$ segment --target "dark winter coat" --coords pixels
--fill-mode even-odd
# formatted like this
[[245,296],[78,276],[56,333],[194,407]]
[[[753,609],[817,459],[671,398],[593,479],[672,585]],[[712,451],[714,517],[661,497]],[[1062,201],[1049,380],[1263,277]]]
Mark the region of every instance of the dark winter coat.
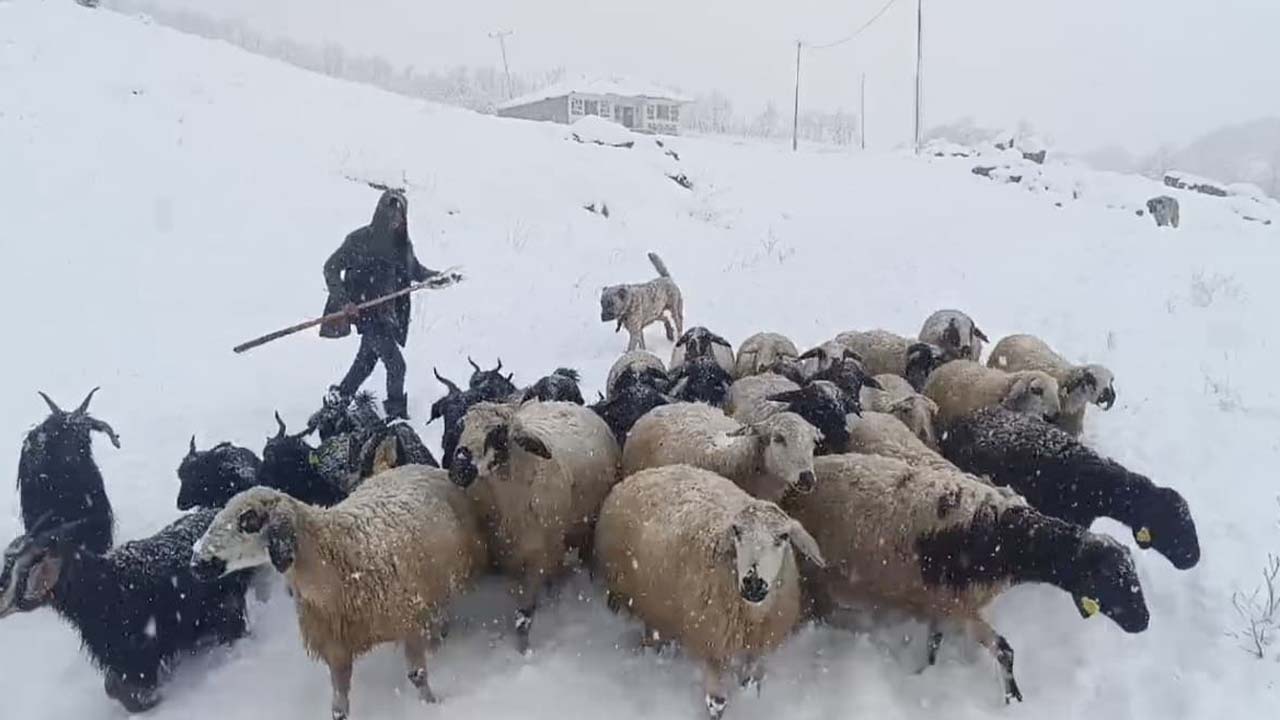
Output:
[[[402,192],[387,189],[380,197],[371,223],[350,233],[341,246],[324,264],[324,275],[329,294],[324,315],[340,312],[346,304],[360,304],[407,287],[410,283],[423,281],[438,273],[423,266],[416,257],[407,232],[407,202]],[[380,332],[394,337],[399,345],[405,345],[410,321],[411,298],[406,295],[362,312],[355,323],[359,333]],[[345,318],[321,325],[321,337],[331,338],[344,337],[350,333],[350,324]]]

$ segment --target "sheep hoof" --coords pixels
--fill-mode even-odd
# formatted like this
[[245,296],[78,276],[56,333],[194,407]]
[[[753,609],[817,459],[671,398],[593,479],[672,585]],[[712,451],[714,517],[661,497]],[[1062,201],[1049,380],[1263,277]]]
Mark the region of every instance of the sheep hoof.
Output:
[[1005,694],[1005,703],[1010,705],[1014,699],[1019,702],[1023,702],[1023,697],[1016,683],[1016,681],[1010,680],[1006,687]]

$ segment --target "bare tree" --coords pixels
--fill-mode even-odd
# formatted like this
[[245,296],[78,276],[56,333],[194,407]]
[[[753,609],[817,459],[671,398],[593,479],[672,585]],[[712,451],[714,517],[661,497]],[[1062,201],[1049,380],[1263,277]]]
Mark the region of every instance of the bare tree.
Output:
[[1236,590],[1232,596],[1232,603],[1243,624],[1242,629],[1230,634],[1241,641],[1243,650],[1260,659],[1264,659],[1268,649],[1280,631],[1280,556],[1269,554],[1263,570],[1263,582],[1248,595]]

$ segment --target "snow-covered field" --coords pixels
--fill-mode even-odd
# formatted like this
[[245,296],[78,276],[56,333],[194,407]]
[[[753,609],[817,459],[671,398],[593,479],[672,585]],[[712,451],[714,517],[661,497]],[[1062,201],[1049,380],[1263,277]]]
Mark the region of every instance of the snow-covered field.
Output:
[[[16,467],[22,434],[46,412],[38,388],[68,406],[102,384],[93,410],[121,433],[124,448],[96,447],[124,539],[149,534],[175,516],[176,467],[193,432],[202,446],[224,439],[260,448],[277,409],[296,428],[350,361],[355,340],[325,342],[308,333],[236,357],[229,349],[239,341],[318,313],[324,298],[319,266],[347,232],[368,220],[377,192],[350,178],[408,185],[412,236],[426,265],[465,267],[466,284],[418,298],[409,349],[411,407],[419,430],[439,389],[429,369],[462,379],[468,354],[488,363],[498,355],[527,382],[562,364],[581,369],[592,397],[626,338],[597,320],[599,287],[652,276],[644,252],[658,250],[684,289],[687,318],[737,340],[758,329],[781,329],[806,345],[845,329],[881,326],[909,334],[938,306],[963,306],[993,335],[1035,330],[1075,357],[1104,362],[1116,371],[1119,402],[1111,413],[1092,415],[1087,441],[1186,496],[1198,522],[1204,558],[1196,569],[1180,573],[1154,552],[1137,556],[1152,619],[1148,632],[1130,637],[1105,620],[1081,621],[1067,595],[1048,587],[1019,587],[996,602],[989,615],[1014,646],[1026,704],[1005,709],[990,657],[957,643],[944,646],[939,666],[915,676],[920,646],[903,647],[910,625],[859,635],[806,627],[775,657],[763,694],[734,700],[732,718],[972,718],[1008,715],[1042,718],[1264,718],[1280,713],[1280,662],[1255,660],[1240,649],[1231,590],[1253,587],[1267,552],[1280,550],[1280,385],[1275,381],[1280,227],[1244,221],[1225,203],[1181,191],[1183,228],[1163,231],[1131,211],[1165,189],[1141,180],[1055,168],[1054,188],[1069,174],[1074,192],[1035,192],[972,175],[969,160],[810,152],[687,138],[671,139],[678,162],[644,139],[632,150],[572,142],[566,127],[476,116],[320,77],[130,18],[58,1],[0,1],[0,289],[6,319],[0,383],[0,466]],[[357,718],[697,718],[703,713],[693,665],[679,657],[643,656],[618,647],[635,628],[607,612],[596,589],[579,577],[537,617],[532,659],[519,658],[491,618],[510,614],[499,586],[485,587],[431,667],[442,705],[423,709],[408,690],[398,651],[383,649],[357,666],[352,702]],[[179,667],[154,718],[320,718],[328,714],[328,674],[302,652],[287,596],[279,592],[255,614],[252,638]],[[48,610],[0,622],[0,717],[25,718],[120,718],[70,631]],[[16,494],[0,495],[0,537],[19,533]],[[665,177],[687,173],[692,192]],[[582,209],[607,203],[609,218]],[[670,349],[654,329],[650,347]]]

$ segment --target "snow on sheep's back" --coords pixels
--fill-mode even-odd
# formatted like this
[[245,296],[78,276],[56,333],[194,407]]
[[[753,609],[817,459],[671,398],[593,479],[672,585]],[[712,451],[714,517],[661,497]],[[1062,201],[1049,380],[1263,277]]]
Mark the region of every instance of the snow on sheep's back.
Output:
[[[67,406],[102,384],[93,410],[121,433],[124,448],[96,447],[124,539],[151,533],[176,515],[176,467],[193,432],[202,446],[225,439],[259,449],[277,411],[298,428],[354,353],[354,341],[324,342],[308,333],[235,357],[231,345],[319,312],[324,300],[319,266],[347,232],[368,220],[376,195],[363,181],[408,186],[411,229],[420,257],[431,267],[462,265],[470,278],[459,287],[419,297],[408,351],[410,405],[418,429],[439,389],[429,367],[461,380],[468,356],[502,359],[526,383],[558,366],[577,367],[591,396],[626,341],[597,319],[600,286],[652,277],[644,252],[659,251],[684,291],[688,325],[703,324],[736,341],[760,329],[782,330],[807,346],[843,330],[881,326],[910,334],[934,308],[963,306],[994,336],[1034,330],[1068,353],[1112,366],[1121,397],[1114,411],[1090,415],[1089,443],[1187,496],[1200,527],[1204,560],[1191,572],[1177,572],[1153,552],[1136,555],[1153,618],[1149,632],[1130,637],[1102,619],[1082,623],[1067,596],[1050,588],[1020,588],[998,601],[989,615],[1018,651],[1018,672],[1030,712],[1045,718],[1203,717],[1223,709],[1255,717],[1278,705],[1274,662],[1258,663],[1237,648],[1231,589],[1251,585],[1267,551],[1280,549],[1274,476],[1280,415],[1268,329],[1277,303],[1275,230],[1243,222],[1210,202],[1185,201],[1183,229],[1171,232],[1111,206],[1140,203],[1160,188],[1080,174],[1081,200],[1066,202],[973,176],[962,163],[891,155],[802,152],[717,140],[639,138],[632,149],[573,142],[566,127],[479,116],[321,77],[124,16],[59,2],[0,2],[0,205],[5,219],[3,305],[9,308],[0,396],[0,465],[16,466],[22,433],[45,412],[38,388]],[[399,653],[387,648],[357,667],[353,704],[359,717],[387,717],[698,717],[701,711],[693,664],[633,654],[615,646],[634,626],[607,613],[598,591],[579,578],[538,616],[534,658],[523,661],[497,633],[510,610],[496,582],[485,587],[431,666],[441,708],[422,711],[406,688]],[[947,644],[938,667],[914,675],[919,647],[899,648],[908,624],[867,636],[807,627],[775,657],[762,697],[735,700],[734,717],[985,717],[1002,711],[996,673],[986,654]],[[302,652],[284,592],[254,612],[253,637],[180,667],[155,718],[315,718],[328,711],[328,674]],[[117,712],[69,630],[48,610],[0,621],[0,657],[7,717],[105,717]],[[18,532],[16,495],[0,497],[0,532]],[[670,351],[655,328],[649,346]],[[1101,527],[1132,545],[1123,527]]]

